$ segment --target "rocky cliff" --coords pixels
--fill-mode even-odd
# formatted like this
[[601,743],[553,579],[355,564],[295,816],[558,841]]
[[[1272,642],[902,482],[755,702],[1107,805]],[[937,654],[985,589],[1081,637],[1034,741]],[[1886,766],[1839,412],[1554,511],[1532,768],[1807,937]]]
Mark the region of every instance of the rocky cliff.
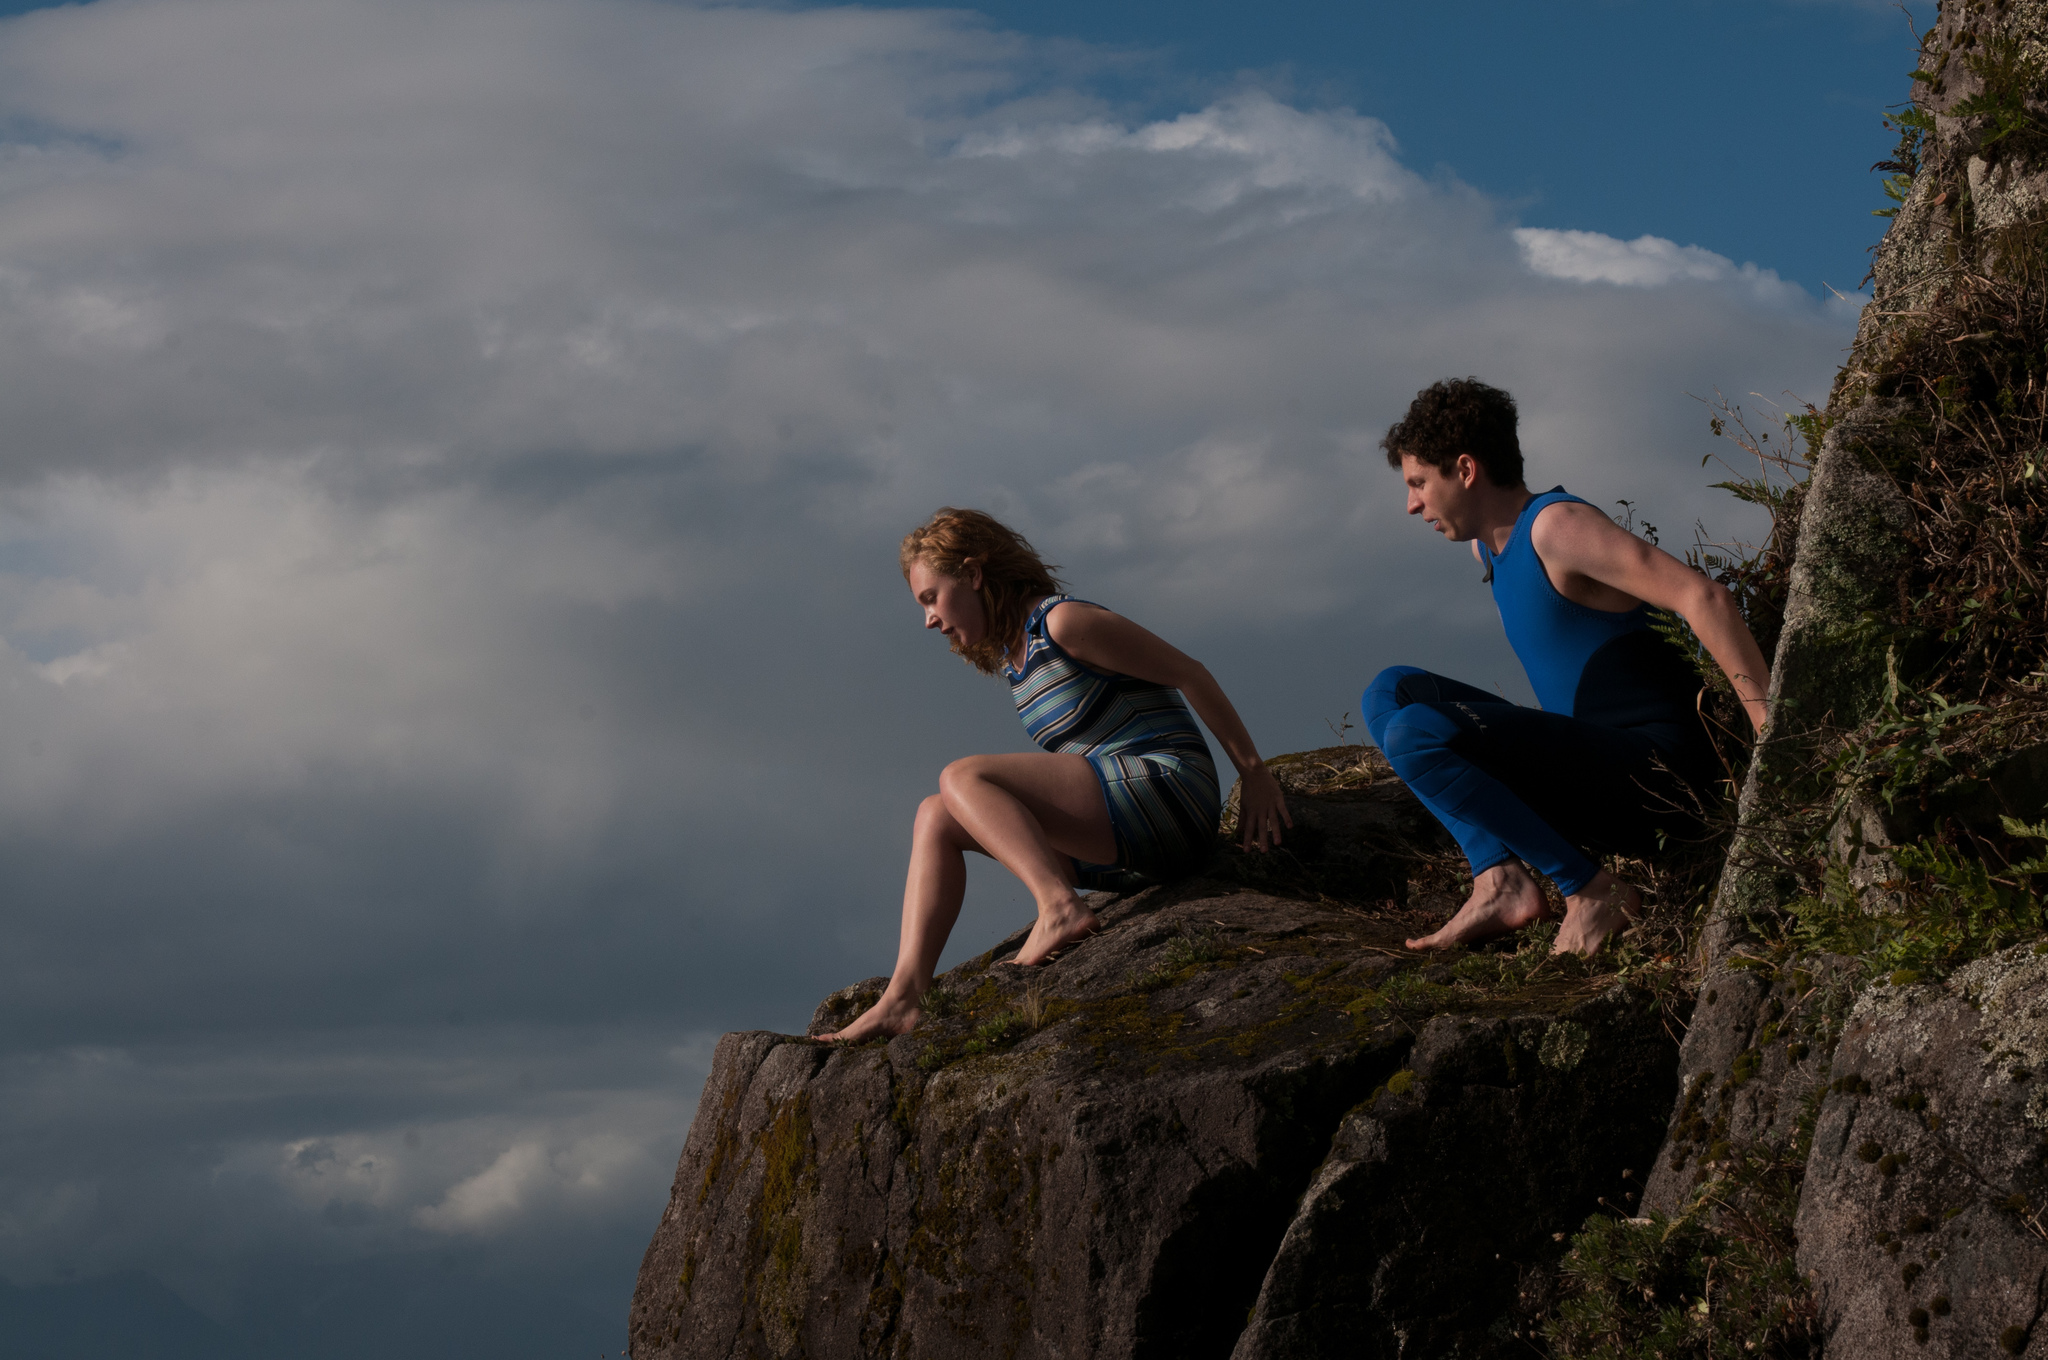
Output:
[[[1679,1014],[1666,995],[1545,952],[1546,938],[1442,961],[1410,954],[1401,939],[1452,906],[1440,832],[1373,751],[1350,746],[1276,762],[1295,795],[1298,848],[1274,864],[1233,856],[1208,877],[1102,902],[1103,933],[1030,977],[1003,964],[1024,933],[942,977],[930,1020],[911,1035],[843,1050],[792,1035],[734,1034],[722,1040],[664,1217],[642,1271],[631,1323],[633,1356],[1039,1356],[1268,1357],[1342,1353],[1516,1355],[1548,1304],[1564,1238],[1604,1201],[1626,1203],[1654,1155],[1674,1094]],[[835,1028],[880,993],[879,977],[826,998],[811,1029]]]
[[[1545,933],[1435,959],[1407,954],[1400,939],[1448,913],[1462,886],[1438,832],[1374,754],[1356,746],[1277,760],[1301,829],[1281,857],[1221,856],[1208,876],[1102,902],[1105,933],[1028,979],[1002,965],[1022,934],[944,977],[929,1021],[912,1035],[842,1051],[795,1035],[726,1036],[639,1281],[630,1323],[634,1359],[754,1356],[1827,1356],[2048,1356],[2048,348],[2048,0],[1944,4],[1924,41],[1887,183],[1898,210],[1873,266],[1874,297],[1828,405],[1788,421],[1809,459],[1760,452],[1765,474],[1738,489],[1779,517],[1771,542],[1743,561],[1709,560],[1775,645],[1771,724],[1753,753],[1734,752],[1741,793],[1711,854],[1629,868],[1655,888],[1650,919],[1596,964],[1549,958]],[[881,988],[877,978],[826,998],[812,1030],[836,1026]]]
[[[1946,4],[1925,39],[1890,184],[1899,207],[1873,264],[1874,297],[1827,408],[1805,427],[1819,445],[1800,503],[1768,729],[1743,786],[1739,826],[1702,939],[1701,1003],[1680,1056],[1683,1088],[1646,1200],[1658,1212],[1726,1223],[1728,1204],[1777,1221],[1793,1265],[1786,1302],[1804,1316],[1788,1333],[1832,1356],[2048,1354],[2047,1096],[2048,992],[2041,845],[2048,837],[2048,693],[2044,693],[2044,444],[2048,330],[2048,4]],[[1756,1166],[1781,1167],[1782,1185],[1764,1185]]]

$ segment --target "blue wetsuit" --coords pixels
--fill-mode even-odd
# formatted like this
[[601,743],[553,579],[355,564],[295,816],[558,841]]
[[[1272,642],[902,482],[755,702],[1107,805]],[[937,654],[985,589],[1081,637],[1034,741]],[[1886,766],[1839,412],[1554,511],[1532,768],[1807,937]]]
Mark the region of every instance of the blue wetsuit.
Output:
[[1394,666],[1377,675],[1362,700],[1368,729],[1400,776],[1456,838],[1475,875],[1515,857],[1527,861],[1569,895],[1581,890],[1598,870],[1588,853],[1641,855],[1657,849],[1657,832],[1687,830],[1719,767],[1695,704],[1700,682],[1681,654],[1650,628],[1648,605],[1621,612],[1592,609],[1567,600],[1552,585],[1530,541],[1534,517],[1549,504],[1580,500],[1557,488],[1532,498],[1519,514],[1506,546],[1497,556],[1480,543],[1505,631],[1542,705],[1541,711],[1514,705],[1491,693],[1412,667]]

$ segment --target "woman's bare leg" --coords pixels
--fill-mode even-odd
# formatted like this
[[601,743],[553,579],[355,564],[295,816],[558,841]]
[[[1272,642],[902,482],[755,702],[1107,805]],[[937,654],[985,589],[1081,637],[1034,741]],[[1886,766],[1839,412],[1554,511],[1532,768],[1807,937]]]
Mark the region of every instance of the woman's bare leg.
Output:
[[1045,753],[970,757],[947,766],[940,777],[941,794],[924,800],[916,820],[904,901],[899,958],[887,989],[877,1003],[844,1028],[821,1038],[855,1041],[876,1035],[907,1033],[921,1018],[921,1003],[965,896],[965,852],[989,854],[1015,873],[1033,895],[1040,916],[1016,961],[1033,964],[1094,930],[1096,919],[1076,894],[1071,860],[1110,863],[1117,852],[1099,779],[1082,756]]
[[826,1034],[821,1038],[854,1041],[880,1034],[900,1034],[910,1031],[920,1019],[922,999],[932,984],[936,964],[962,906],[966,880],[964,853],[981,849],[948,811],[941,795],[925,798],[916,817],[903,908],[899,955],[888,988],[874,1005],[839,1032]]
[[971,757],[952,763],[941,773],[940,788],[947,809],[985,852],[1007,867],[1033,895],[1039,918],[1014,962],[1033,965],[1096,929],[1095,917],[1075,891],[1073,859],[1103,864],[1115,860],[1116,844],[1101,786],[1092,766],[1081,756],[1046,753]]

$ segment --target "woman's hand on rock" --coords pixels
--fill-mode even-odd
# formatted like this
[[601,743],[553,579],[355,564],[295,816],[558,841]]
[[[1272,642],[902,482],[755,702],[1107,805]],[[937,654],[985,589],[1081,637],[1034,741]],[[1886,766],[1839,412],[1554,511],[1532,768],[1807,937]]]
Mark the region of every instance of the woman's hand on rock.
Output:
[[1282,825],[1291,829],[1292,823],[1281,788],[1270,770],[1261,765],[1241,775],[1238,818],[1241,848],[1263,851],[1282,843]]

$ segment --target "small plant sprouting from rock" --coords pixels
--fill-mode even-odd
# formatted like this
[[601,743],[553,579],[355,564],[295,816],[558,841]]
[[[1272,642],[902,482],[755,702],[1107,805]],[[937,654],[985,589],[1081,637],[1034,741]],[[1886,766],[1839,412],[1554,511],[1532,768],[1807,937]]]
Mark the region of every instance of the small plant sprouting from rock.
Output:
[[1376,1104],[1382,1095],[1400,1096],[1409,1094],[1414,1088],[1415,1073],[1412,1069],[1404,1068],[1390,1075],[1386,1082],[1375,1088],[1367,1100],[1367,1105]]
[[[1004,1008],[978,1024],[974,1023],[976,1011],[967,1010],[968,1029],[964,1037],[956,1030],[952,1035],[934,1038],[918,1056],[917,1065],[922,1072],[933,1073],[959,1059],[980,1056],[1007,1048],[1034,1032],[1046,1020],[1050,1005],[1033,988],[1021,999],[1019,1008]],[[962,1009],[956,1002],[955,1013]]]
[[1158,963],[1148,970],[1131,974],[1130,983],[1133,992],[1148,993],[1172,984],[1189,971],[1216,961],[1224,952],[1218,932],[1212,927],[1183,924],[1179,931],[1169,939]]
[[1033,984],[1027,988],[1018,1005],[1018,1012],[1032,1032],[1043,1027],[1047,1020],[1048,1010],[1046,1000],[1041,985]]
[[1562,1266],[1571,1290],[1546,1329],[1554,1353],[1561,1357],[1663,1357],[1667,1360],[1719,1360],[1723,1357],[1816,1357],[1824,1338],[1814,1298],[1795,1266],[1792,1226],[1809,1130],[1790,1148],[1750,1148],[1731,1155],[1727,1175],[1706,1186],[1677,1219],[1657,1214],[1635,1219],[1596,1214],[1576,1236]]
[[935,985],[928,989],[920,1001],[920,1008],[926,1018],[933,1019],[944,1019],[954,1014],[958,1008],[958,998],[948,989],[941,985]]
[[1164,955],[1165,965],[1172,971],[1178,971],[1213,961],[1220,956],[1222,951],[1218,934],[1213,927],[1184,925],[1179,933],[1168,942]]
[[1134,970],[1128,975],[1128,984],[1133,992],[1143,994],[1159,990],[1168,985],[1174,980],[1173,972],[1163,966],[1155,966],[1154,968],[1141,972]]
[[1964,65],[1984,82],[1982,91],[1957,103],[1950,112],[1957,117],[1984,117],[1990,125],[1978,146],[1986,153],[2005,142],[2004,150],[2035,153],[2048,143],[2048,121],[2028,108],[2029,99],[2038,100],[2047,71],[2017,34],[1990,34],[1984,39],[1981,51],[1964,57]]
[[[1953,967],[2048,930],[2048,899],[2026,887],[2033,876],[2048,873],[2048,848],[2001,865],[1988,861],[1983,844],[1965,848],[1932,837],[1888,849],[1901,874],[1895,910],[1871,913],[1844,865],[1830,865],[1822,892],[1793,902],[1796,939],[1807,948],[1861,958],[1870,972],[1902,987],[1945,974]],[[2004,831],[2015,843],[2048,842],[2048,821],[2030,825],[2005,816]]]
[[1889,172],[1880,185],[1892,203],[1891,207],[1873,210],[1873,215],[1887,218],[1896,216],[1920,171],[1922,144],[1926,135],[1934,129],[1934,116],[1909,103],[1903,110],[1884,114],[1885,125],[1899,131],[1900,140],[1890,159],[1876,163],[1871,169]]
[[1013,1010],[1005,1010],[978,1026],[961,1049],[961,1056],[970,1057],[1007,1047],[1031,1032],[1033,1028],[1024,1016]]

